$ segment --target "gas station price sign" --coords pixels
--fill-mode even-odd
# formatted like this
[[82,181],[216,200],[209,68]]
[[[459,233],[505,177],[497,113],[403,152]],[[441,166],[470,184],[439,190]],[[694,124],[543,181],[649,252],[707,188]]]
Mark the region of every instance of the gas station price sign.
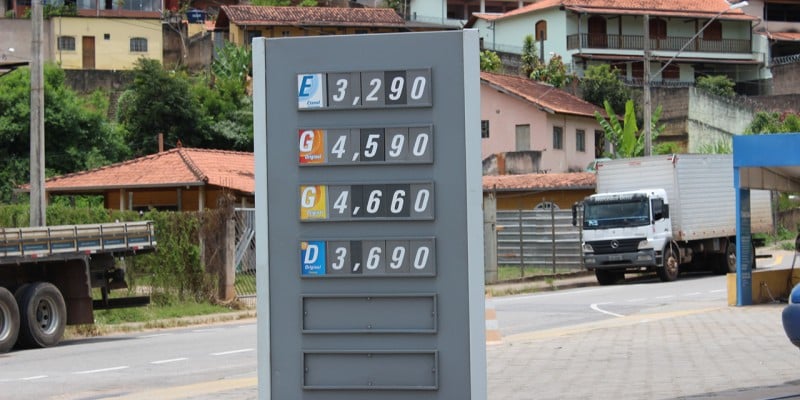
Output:
[[461,31],[253,39],[254,130],[256,173],[256,253],[259,324],[259,399],[348,400],[412,399],[419,400],[486,400],[481,195],[479,42],[477,31]]
[[429,220],[434,218],[434,188],[433,183],[414,183],[406,184],[327,185],[303,185],[299,186],[300,220],[304,222],[313,221],[346,221],[370,219],[393,220]]
[[377,164],[386,163],[409,164],[428,164],[433,162],[433,130],[431,125],[415,127],[366,128],[342,129],[301,129],[298,133],[298,146],[299,156],[298,161],[300,166],[343,165],[355,165],[368,163]]
[[373,71],[334,73],[302,73],[297,75],[298,110],[364,108],[409,107],[431,106],[431,69],[412,69],[407,70]]
[[360,240],[312,240],[300,242],[301,273],[303,277],[376,277],[435,276],[436,261],[435,250],[435,240],[431,238],[414,239]]

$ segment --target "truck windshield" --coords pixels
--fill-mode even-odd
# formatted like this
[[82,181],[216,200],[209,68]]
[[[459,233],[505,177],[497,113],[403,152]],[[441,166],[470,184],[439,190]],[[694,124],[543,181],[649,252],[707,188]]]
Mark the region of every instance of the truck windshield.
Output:
[[648,225],[650,221],[649,203],[647,197],[634,197],[632,198],[616,200],[588,201],[584,202],[584,221],[583,225],[585,229],[595,229],[621,227],[639,226]]

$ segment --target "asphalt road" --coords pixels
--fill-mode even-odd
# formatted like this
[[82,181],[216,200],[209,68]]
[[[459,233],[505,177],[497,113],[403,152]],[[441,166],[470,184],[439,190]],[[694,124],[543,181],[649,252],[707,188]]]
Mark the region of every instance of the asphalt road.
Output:
[[[0,356],[0,398],[8,400],[19,399],[79,399],[122,398],[133,393],[162,388],[170,388],[204,382],[256,376],[256,321],[251,320],[247,322],[186,329],[180,329],[67,341],[56,347],[44,349],[15,351]],[[169,398],[166,391],[152,399]]]

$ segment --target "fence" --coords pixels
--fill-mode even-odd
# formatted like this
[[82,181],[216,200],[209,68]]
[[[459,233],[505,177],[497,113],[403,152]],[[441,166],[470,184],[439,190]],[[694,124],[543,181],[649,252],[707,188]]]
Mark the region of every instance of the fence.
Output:
[[236,236],[235,259],[236,275],[235,284],[236,299],[255,302],[256,294],[255,230],[255,209],[251,208],[236,208],[234,215],[236,223]]
[[[500,269],[517,267],[519,274],[515,278],[526,275],[526,270],[532,269],[541,274],[578,271],[583,269],[581,253],[581,229],[572,225],[572,212],[552,209],[541,210],[497,211],[497,263]],[[500,272],[500,280],[504,279],[504,273]]]

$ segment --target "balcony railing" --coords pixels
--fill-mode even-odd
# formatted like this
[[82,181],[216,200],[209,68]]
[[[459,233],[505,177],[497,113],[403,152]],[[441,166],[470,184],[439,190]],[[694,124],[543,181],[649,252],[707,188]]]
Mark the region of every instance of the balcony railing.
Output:
[[[569,50],[581,48],[586,49],[608,49],[631,50],[644,50],[644,37],[640,35],[589,34],[574,34],[567,36],[567,46]],[[751,41],[747,39],[728,39],[712,40],[700,38],[695,38],[683,51],[718,53],[752,53]],[[650,39],[650,50],[679,51],[692,38],[688,37],[667,37],[660,39]]]

